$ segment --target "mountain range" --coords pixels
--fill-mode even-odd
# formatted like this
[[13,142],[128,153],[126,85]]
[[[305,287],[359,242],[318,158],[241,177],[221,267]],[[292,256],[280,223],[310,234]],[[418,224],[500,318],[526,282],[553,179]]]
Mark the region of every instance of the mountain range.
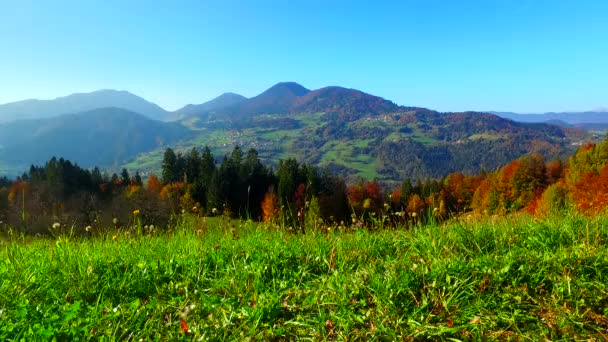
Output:
[[190,136],[191,131],[178,123],[167,123],[150,119],[140,114],[119,108],[112,107],[94,109],[89,111],[40,119],[20,120],[0,125],[0,161],[5,164],[23,168],[33,163],[40,164],[54,156],[71,160],[88,167],[97,165],[107,167],[118,167],[141,152],[168,146],[176,141]]
[[477,172],[482,169],[494,169],[526,153],[538,152],[549,158],[564,157],[591,136],[579,129],[542,123],[520,123],[488,113],[443,113],[423,108],[401,106],[382,98],[355,89],[333,86],[310,90],[295,82],[281,82],[250,99],[234,93],[226,93],[206,103],[188,105],[174,112],[169,112],[154,104],[125,91],[104,90],[86,94],[76,94],[53,100],[27,100],[0,106],[0,151],[0,173],[33,163],[40,163],[53,156],[71,159],[86,167],[96,165],[113,169],[125,166],[132,170],[158,172],[163,150],[170,145],[181,152],[208,144],[218,158],[230,151],[235,144],[256,148],[266,162],[273,164],[280,159],[291,157],[328,168],[353,180],[362,177],[395,182],[405,178],[440,177],[454,171]]
[[170,114],[159,106],[153,103],[147,101],[140,97],[126,91],[108,90],[99,90],[88,93],[78,93],[50,100],[40,100],[32,99],[9,103],[0,105],[0,123],[13,121],[21,119],[37,119],[53,117],[65,114],[70,114],[87,111],[100,108],[111,107],[121,108],[130,111],[141,114],[155,120],[165,120]]
[[575,112],[550,112],[539,114],[522,114],[510,112],[490,112],[492,113],[505,118],[520,122],[547,122],[561,125],[582,126],[590,124],[608,124],[608,109],[604,108],[599,108],[593,111]]

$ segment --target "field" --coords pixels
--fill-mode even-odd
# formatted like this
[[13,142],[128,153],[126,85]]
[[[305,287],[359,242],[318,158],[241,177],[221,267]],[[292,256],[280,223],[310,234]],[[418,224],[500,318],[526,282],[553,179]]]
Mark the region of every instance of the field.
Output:
[[131,230],[100,233],[87,238],[56,232],[54,238],[28,237],[7,234],[0,249],[0,340],[68,339],[95,340],[102,338],[136,340],[276,340],[297,338],[316,340],[399,340],[403,338],[467,340],[472,339],[606,339],[608,335],[608,217],[584,218],[575,216],[537,221],[527,216],[513,216],[474,223],[459,222],[397,230],[353,230],[338,226],[299,234],[290,230],[253,223],[216,218],[181,217],[170,230],[151,234]]

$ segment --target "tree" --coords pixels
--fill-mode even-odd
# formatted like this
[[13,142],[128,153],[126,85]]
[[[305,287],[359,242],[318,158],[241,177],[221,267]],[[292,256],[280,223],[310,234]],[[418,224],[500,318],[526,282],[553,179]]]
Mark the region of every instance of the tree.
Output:
[[128,170],[125,168],[123,168],[121,172],[121,182],[123,186],[127,186],[131,183],[131,179]]
[[193,147],[185,159],[185,169],[186,179],[188,183],[194,184],[198,183],[200,179],[201,174],[200,170],[201,164],[200,155],[197,149]]
[[261,204],[263,215],[263,222],[267,223],[278,217],[279,213],[279,203],[278,198],[275,192],[273,187],[271,186],[266,193],[263,200]]
[[148,177],[147,184],[146,189],[147,187],[148,192],[158,195],[160,193],[161,187],[160,181],[156,175],[153,174]]
[[203,187],[208,189],[211,184],[211,180],[214,174],[217,170],[216,166],[215,159],[208,146],[204,147],[202,155],[200,159],[200,180]]
[[136,171],[136,172],[132,180],[132,182],[133,184],[141,187],[143,184],[143,182],[140,173],[139,175],[139,171]]
[[423,199],[417,194],[414,194],[410,196],[406,210],[410,216],[419,218],[421,217],[423,213],[425,208],[425,203]]
[[171,148],[167,148],[165,151],[162,164],[162,177],[163,183],[167,184],[178,181],[179,177],[178,173],[179,173],[177,162],[177,157],[175,153]]
[[290,158],[286,160],[281,160],[280,159],[277,170],[279,203],[285,212],[289,211],[289,216],[293,217],[293,211],[294,207],[293,200],[293,196],[298,185],[303,183],[304,180],[299,163],[294,158]]

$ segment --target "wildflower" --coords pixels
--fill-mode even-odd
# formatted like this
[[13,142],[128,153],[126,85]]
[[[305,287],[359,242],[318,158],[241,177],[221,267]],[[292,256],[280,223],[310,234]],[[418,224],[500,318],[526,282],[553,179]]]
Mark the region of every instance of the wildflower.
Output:
[[371,206],[371,200],[372,199],[368,198],[364,200],[363,207],[365,209],[369,209]]
[[112,238],[113,241],[117,241],[118,237],[117,235],[114,235]]
[[150,225],[149,228],[150,231],[154,230],[155,226],[154,228],[154,225]]
[[133,211],[133,215],[136,216],[138,216],[140,214],[140,210],[138,209],[137,209]]
[[412,215],[412,217],[417,217],[417,213],[415,212],[413,212]]
[[118,219],[116,218],[113,219],[113,224],[116,225],[118,224]]
[[181,213],[182,211],[182,214],[185,214],[185,209],[182,209]]
[[212,214],[217,214],[218,212],[217,208],[213,208],[212,210]]
[[91,226],[86,226],[85,229],[86,232],[90,232],[92,228]]
[[192,212],[197,212],[198,208],[195,206],[193,207],[192,208]]
[[355,219],[353,216],[352,221],[353,224],[356,223],[357,219],[356,221],[356,217]]
[[435,207],[433,210],[434,214],[435,213],[439,211],[439,209]]
[[188,326],[185,320],[181,319],[180,320],[180,325],[181,329],[184,334],[188,334],[189,332]]
[[52,228],[55,229],[59,229],[61,227],[60,223],[56,222],[54,224],[53,222]]
[[389,208],[389,204],[388,203],[384,203],[384,208],[387,209]]

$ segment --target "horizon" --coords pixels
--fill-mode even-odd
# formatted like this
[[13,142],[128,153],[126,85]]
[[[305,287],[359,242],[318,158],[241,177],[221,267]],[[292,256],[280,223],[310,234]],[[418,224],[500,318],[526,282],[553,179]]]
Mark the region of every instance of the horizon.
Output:
[[0,4],[0,38],[7,53],[0,56],[0,71],[4,81],[0,88],[0,104],[30,99],[49,99],[102,89],[124,89],[173,112],[184,105],[203,103],[225,92],[233,92],[251,98],[281,80],[293,80],[311,89],[334,85],[361,90],[405,106],[423,107],[444,112],[473,111],[494,111],[524,113],[586,111],[608,106],[603,82],[608,76],[603,59],[608,50],[601,42],[608,33],[603,17],[608,4],[598,1],[575,3],[567,1],[473,1],[446,3],[440,0],[391,2],[369,6],[341,1],[326,2],[316,1],[297,6],[277,1],[264,1],[253,4],[230,1],[215,3],[183,2],[179,8],[170,3],[123,2],[113,1],[84,3],[68,0],[44,3],[22,2]]
[[[30,98],[4,103],[0,103],[0,106],[17,102],[32,101],[52,101],[67,97],[74,95],[85,94],[90,94],[98,92],[110,91],[119,92],[126,92],[143,99],[158,106],[162,109],[168,112],[174,112],[184,108],[186,106],[202,104],[213,100],[225,94],[234,94],[244,96],[241,93],[233,91],[225,91],[213,97],[198,103],[187,103],[182,105],[175,109],[171,110],[163,106],[127,89],[115,89],[106,88],[89,91],[82,91],[51,98]],[[488,113],[502,113],[525,114],[533,115],[554,114],[593,112],[608,112],[608,108],[603,107],[589,109],[569,110],[557,112],[552,111],[536,112],[514,112],[491,109],[489,110],[475,110],[473,112]],[[304,85],[294,81],[283,81],[270,86],[251,97],[245,96],[248,100],[260,94],[269,89],[273,86],[280,83],[296,83],[312,91],[317,89],[310,89]],[[409,105],[399,103],[376,94],[369,94],[371,95],[378,96],[395,103],[397,105],[406,107]],[[440,111],[443,112],[458,112],[460,111]],[[472,111],[474,110],[463,110],[461,112]],[[433,108],[426,108],[432,110],[437,110]]]

